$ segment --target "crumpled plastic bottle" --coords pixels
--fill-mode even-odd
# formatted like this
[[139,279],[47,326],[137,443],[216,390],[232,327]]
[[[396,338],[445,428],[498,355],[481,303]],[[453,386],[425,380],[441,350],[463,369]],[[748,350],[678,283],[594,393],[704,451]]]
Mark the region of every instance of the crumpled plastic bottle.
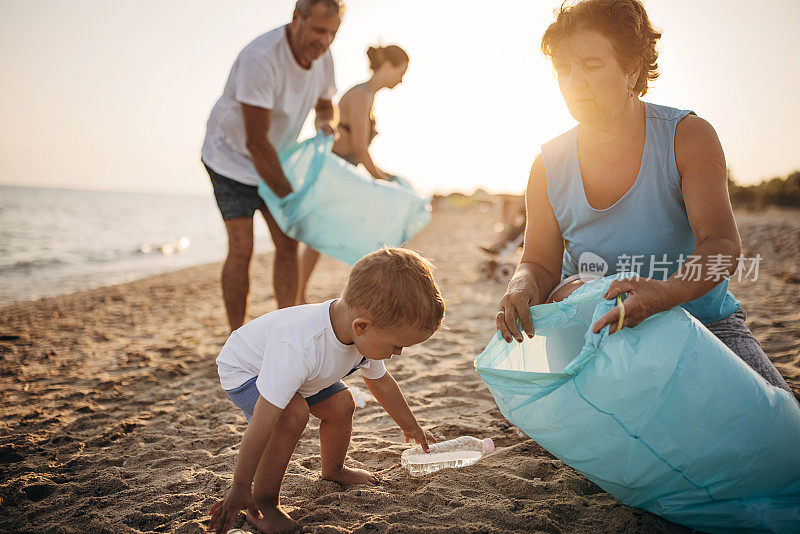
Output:
[[407,469],[411,475],[419,476],[435,472],[441,469],[462,467],[474,464],[483,456],[493,451],[495,447],[493,442],[489,437],[482,440],[469,436],[461,436],[461,437],[446,441],[429,445],[429,453],[425,453],[419,445],[404,451],[401,457],[401,465]]

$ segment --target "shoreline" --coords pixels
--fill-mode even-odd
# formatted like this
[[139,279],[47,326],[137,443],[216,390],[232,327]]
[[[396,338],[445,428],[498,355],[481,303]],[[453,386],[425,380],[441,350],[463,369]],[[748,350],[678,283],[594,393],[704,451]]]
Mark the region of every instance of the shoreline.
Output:
[[[9,308],[51,301],[63,298],[77,297],[81,295],[88,297],[93,293],[109,290],[120,289],[125,286],[180,273],[187,274],[193,270],[200,270],[215,266],[221,269],[223,261],[214,261],[182,267],[175,269],[152,273],[141,276],[137,275],[133,279],[69,291],[65,293],[50,294],[23,300],[19,300],[7,303],[0,303],[0,312]],[[253,256],[255,262],[259,256],[269,256],[274,253],[270,252],[256,253]],[[88,277],[92,275],[84,275]]]
[[[216,265],[221,269],[224,258],[218,261],[205,262],[177,268],[143,274],[129,274],[133,277],[129,280],[76,289],[61,293],[48,294],[27,299],[5,302],[0,301],[0,311],[11,306],[22,305],[39,301],[112,288],[118,286],[133,283],[168,274]],[[751,226],[777,225],[790,228],[794,227],[800,233],[800,209],[769,207],[763,210],[754,211],[742,210],[733,210],[738,225]],[[746,248],[752,250],[763,246],[756,237],[760,238],[764,232],[759,232],[759,236],[742,235],[743,253]],[[273,254],[273,250],[254,251],[253,262],[260,261],[265,257]],[[74,275],[75,278],[88,279],[95,274],[89,273],[84,275]],[[445,207],[440,209],[448,210],[459,209],[471,209],[468,204],[466,208]],[[800,247],[795,247],[788,252],[795,252],[800,258]],[[774,252],[783,248],[773,243]],[[267,246],[272,246],[270,241]]]
[[[205,260],[198,263],[183,266],[147,267],[141,266],[136,269],[131,269],[123,274],[110,275],[101,270],[83,274],[76,273],[70,274],[62,274],[55,282],[59,284],[66,283],[72,286],[77,286],[62,292],[50,292],[30,298],[4,302],[0,296],[0,310],[8,306],[35,302],[41,300],[69,296],[74,294],[102,290],[136,282],[163,275],[211,265],[219,265],[220,270],[224,259],[224,251],[222,259],[209,261]],[[261,249],[254,252],[253,257],[257,258],[261,256],[273,254],[273,249]],[[101,282],[96,285],[91,281],[97,278],[106,278],[109,283]],[[105,267],[112,267],[110,264]]]
[[[201,532],[206,527],[208,507],[228,490],[246,420],[220,389],[214,359],[229,334],[219,288],[219,263],[209,263],[112,286],[3,306],[0,316],[0,386],[4,392],[0,416],[0,531]],[[290,514],[312,532],[476,532],[591,531],[683,533],[688,530],[646,512],[623,505],[509,425],[471,363],[494,333],[494,313],[506,284],[480,278],[477,265],[485,258],[476,246],[491,239],[496,212],[478,206],[438,210],[429,226],[409,243],[436,265],[435,275],[447,303],[446,328],[387,363],[422,426],[443,440],[462,435],[492,438],[498,449],[472,466],[412,478],[400,465],[400,453],[407,447],[400,431],[373,399],[356,411],[347,465],[376,471],[384,481],[379,486],[344,488],[319,478],[318,421],[312,418],[289,464],[281,499]],[[794,262],[800,234],[787,234],[785,222],[758,219],[741,223],[743,242],[767,258],[758,281],[731,282],[732,293],[747,307],[747,323],[796,394],[800,391],[800,284],[784,281],[782,271],[800,274]],[[247,320],[276,308],[271,293],[271,252],[256,255],[251,268],[251,294]],[[323,256],[309,287],[309,301],[321,301],[338,296],[349,270],[347,266]],[[240,516],[235,526],[254,531]],[[350,385],[364,388],[360,379],[350,379]]]

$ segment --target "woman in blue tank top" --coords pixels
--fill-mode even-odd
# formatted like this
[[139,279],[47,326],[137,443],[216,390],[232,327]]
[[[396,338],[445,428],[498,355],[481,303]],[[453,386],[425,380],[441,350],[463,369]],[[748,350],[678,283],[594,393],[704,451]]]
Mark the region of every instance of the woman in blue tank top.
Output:
[[[714,332],[721,340],[772,385],[789,389],[744,323],[745,312],[728,289],[728,277],[735,272],[741,252],[741,243],[728,196],[725,159],[718,137],[710,124],[692,113],[641,101],[650,81],[658,77],[655,44],[661,34],[654,30],[639,0],[586,0],[561,10],[542,38],[542,51],[551,58],[567,108],[580,125],[545,144],[533,165],[526,194],[528,216],[522,260],[499,306],[497,325],[507,340],[523,341],[517,318],[528,336],[534,335],[529,306],[541,304],[559,281],[571,276],[601,276],[617,272],[636,272],[640,277],[613,281],[606,298],[627,292],[623,327],[632,327],[653,314],[680,305]],[[593,325],[594,332],[609,324],[614,332],[621,313],[616,306]]]

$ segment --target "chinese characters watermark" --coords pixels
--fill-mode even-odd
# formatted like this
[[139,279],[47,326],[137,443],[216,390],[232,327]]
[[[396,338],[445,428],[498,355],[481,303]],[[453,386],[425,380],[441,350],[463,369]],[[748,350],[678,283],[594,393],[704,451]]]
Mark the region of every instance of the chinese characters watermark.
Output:
[[[667,254],[650,254],[648,262],[646,254],[636,255],[621,254],[617,258],[614,272],[629,272],[635,275],[654,279],[665,280],[674,273],[678,272],[677,278],[688,281],[709,281],[720,282],[729,277],[741,281],[749,279],[753,281],[757,280],[762,259],[760,254],[750,257],[741,254],[737,257],[721,254],[708,255],[703,262],[703,256],[691,254],[681,254],[671,260]],[[583,252],[578,260],[578,272],[593,278],[605,276],[608,271],[608,262],[598,255],[590,252]]]

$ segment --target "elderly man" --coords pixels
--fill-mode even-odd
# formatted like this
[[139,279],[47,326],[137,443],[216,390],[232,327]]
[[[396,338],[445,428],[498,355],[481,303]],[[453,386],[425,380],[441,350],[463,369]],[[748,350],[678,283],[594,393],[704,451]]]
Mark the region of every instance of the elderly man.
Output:
[[202,161],[209,174],[218,206],[227,229],[228,253],[222,272],[222,291],[230,327],[233,331],[244,323],[249,285],[249,266],[253,249],[253,216],[257,209],[263,214],[275,247],[273,283],[278,308],[293,305],[296,297],[298,277],[297,243],[282,232],[256,192],[261,179],[281,198],[293,190],[281,168],[277,153],[294,143],[311,108],[315,108],[317,129],[333,135],[333,111],[332,98],[336,92],[333,61],[329,48],[338,30],[345,9],[342,0],[298,0],[290,23],[259,36],[242,50],[233,65],[222,95],[212,109],[202,150]]

